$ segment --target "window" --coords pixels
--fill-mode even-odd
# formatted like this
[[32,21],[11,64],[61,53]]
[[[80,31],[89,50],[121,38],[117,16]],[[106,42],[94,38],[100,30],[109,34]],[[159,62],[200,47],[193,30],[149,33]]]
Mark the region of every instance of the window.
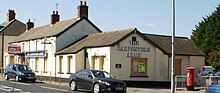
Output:
[[63,56],[59,56],[59,71],[61,74],[62,70],[62,66]]
[[95,64],[96,56],[92,56],[92,64],[90,68],[91,69],[95,69]]
[[72,56],[68,56],[67,71],[67,73],[73,72],[72,71],[72,64],[73,66],[72,61]]
[[131,58],[131,76],[137,77],[136,76],[138,77],[141,76],[139,77],[143,76],[147,76],[147,58]]
[[136,38],[137,37],[132,37],[132,41],[137,41]]
[[14,56],[10,56],[10,63],[14,63]]
[[36,41],[36,52],[37,50],[38,45],[37,47],[37,45],[38,41]]
[[135,46],[139,45],[139,41],[137,41],[137,37],[132,37],[132,39],[133,40],[129,41],[130,45],[134,45]]
[[86,71],[84,70],[82,70],[78,72],[77,75],[82,76],[86,76]]
[[25,43],[22,43],[22,53],[24,51],[24,47]]
[[48,61],[47,63],[48,59],[48,56],[47,56],[45,57],[44,58],[44,72],[47,72],[47,68],[48,64],[47,65]]
[[39,58],[36,58],[35,65],[35,71],[38,72],[39,70]]

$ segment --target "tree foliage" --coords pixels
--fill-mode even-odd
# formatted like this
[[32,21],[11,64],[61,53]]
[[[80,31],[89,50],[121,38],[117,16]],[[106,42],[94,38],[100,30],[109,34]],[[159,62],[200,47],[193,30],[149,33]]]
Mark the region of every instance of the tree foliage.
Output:
[[217,48],[220,44],[220,4],[212,14],[211,12],[211,15],[205,17],[207,18],[203,18],[203,19],[199,24],[195,26],[195,30],[193,30],[191,38],[200,49],[207,55],[212,51],[216,49],[217,49]]
[[195,26],[195,30],[193,30],[191,38],[200,49],[207,55],[206,64],[212,65],[212,66],[216,68],[217,66],[219,69],[220,65],[219,59],[220,53],[220,49],[217,47],[220,47],[220,6],[219,4],[215,11],[210,14],[209,16],[203,17],[202,21],[197,25]]
[[220,46],[219,48],[209,53],[208,58],[207,60],[209,64],[213,66],[217,71],[220,71]]

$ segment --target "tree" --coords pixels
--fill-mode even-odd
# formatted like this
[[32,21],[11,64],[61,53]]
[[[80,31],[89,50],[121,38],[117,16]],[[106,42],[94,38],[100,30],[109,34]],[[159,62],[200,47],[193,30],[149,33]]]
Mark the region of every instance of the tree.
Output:
[[219,48],[209,53],[208,58],[207,60],[209,64],[213,66],[215,69],[215,70],[220,71],[220,46]]
[[200,22],[199,23],[199,24],[195,26],[195,30],[193,30],[191,37],[191,38],[195,43],[207,56],[207,58],[210,58],[208,54],[211,53],[211,52],[216,50],[219,45],[220,47],[220,6],[219,4],[215,11],[211,13],[211,15],[204,17],[202,21]]

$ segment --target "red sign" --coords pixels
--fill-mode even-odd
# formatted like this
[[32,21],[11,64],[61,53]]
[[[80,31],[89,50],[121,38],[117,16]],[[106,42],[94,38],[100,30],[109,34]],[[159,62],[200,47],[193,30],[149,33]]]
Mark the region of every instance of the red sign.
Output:
[[8,47],[8,54],[10,54],[21,53],[21,48],[19,44],[9,44]]

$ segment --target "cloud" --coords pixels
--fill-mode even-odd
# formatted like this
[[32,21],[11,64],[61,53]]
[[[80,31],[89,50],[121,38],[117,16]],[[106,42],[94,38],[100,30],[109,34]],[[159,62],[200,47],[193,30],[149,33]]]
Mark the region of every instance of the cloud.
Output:
[[153,23],[150,23],[146,25],[149,27],[153,27],[157,26]]

